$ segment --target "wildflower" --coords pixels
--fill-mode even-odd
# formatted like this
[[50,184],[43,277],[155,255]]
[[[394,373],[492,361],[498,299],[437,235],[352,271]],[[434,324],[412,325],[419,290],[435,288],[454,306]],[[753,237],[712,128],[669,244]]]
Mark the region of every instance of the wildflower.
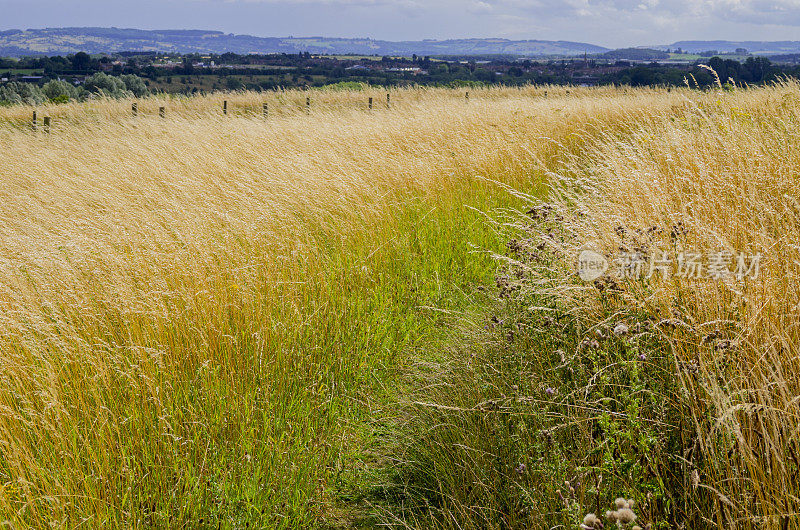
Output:
[[625,323],[619,323],[613,330],[615,335],[618,336],[623,336],[628,334],[630,329]]
[[597,340],[586,338],[581,344],[581,348],[584,349],[598,349],[600,348],[600,344]]
[[603,525],[600,519],[593,513],[589,513],[584,517],[583,522],[581,526],[582,530],[591,529],[603,528]]
[[545,391],[548,395],[552,396],[555,395],[556,391],[554,388],[550,387],[548,387]]
[[698,488],[700,484],[700,475],[697,469],[694,469],[691,475],[691,482],[694,489]]
[[636,519],[636,516],[630,508],[626,507],[617,511],[617,519],[620,523],[625,524],[633,523]]
[[524,474],[527,468],[525,464],[523,463],[519,463],[514,469],[519,475]]
[[646,354],[643,353],[638,356],[638,357],[640,361],[646,361],[647,359],[647,358]]

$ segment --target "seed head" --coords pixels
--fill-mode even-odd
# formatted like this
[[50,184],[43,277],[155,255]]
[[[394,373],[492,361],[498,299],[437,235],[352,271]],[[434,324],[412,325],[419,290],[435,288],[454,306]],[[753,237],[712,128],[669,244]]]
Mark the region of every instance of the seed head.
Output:
[[628,334],[630,329],[629,326],[624,323],[619,323],[614,329],[614,334],[617,336],[623,336]]
[[631,509],[626,507],[621,509],[617,511],[617,519],[620,523],[627,524],[632,523],[636,520],[636,516]]
[[589,513],[584,517],[583,522],[583,526],[590,529],[602,528],[603,525],[600,519],[593,513]]

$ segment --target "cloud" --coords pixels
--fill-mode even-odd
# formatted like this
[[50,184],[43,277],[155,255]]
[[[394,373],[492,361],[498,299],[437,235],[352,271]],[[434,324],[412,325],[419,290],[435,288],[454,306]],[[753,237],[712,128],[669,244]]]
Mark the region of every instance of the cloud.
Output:
[[488,2],[482,1],[474,1],[470,3],[467,9],[470,13],[477,14],[488,14],[494,12],[494,6]]
[[[141,27],[218,29],[223,31],[268,36],[300,35],[367,36],[378,39],[405,40],[428,38],[497,37],[518,39],[568,40],[594,43],[612,47],[665,44],[680,40],[800,40],[800,0],[136,0],[0,0],[4,15],[0,21],[0,28],[78,25],[87,26],[136,26]],[[160,17],[152,18],[156,10]]]
[[[800,0],[469,0],[465,1],[453,0],[216,0],[216,3],[235,4],[264,4],[288,6],[307,5],[374,8],[403,11],[416,10],[421,14],[427,12],[441,12],[452,8],[454,14],[465,11],[473,16],[492,15],[512,15],[526,14],[545,18],[579,16],[612,17],[626,17],[637,11],[645,11],[655,17],[670,15],[677,17],[699,17],[757,24],[769,23],[783,25],[800,25]],[[215,0],[205,0],[205,3],[215,3]]]

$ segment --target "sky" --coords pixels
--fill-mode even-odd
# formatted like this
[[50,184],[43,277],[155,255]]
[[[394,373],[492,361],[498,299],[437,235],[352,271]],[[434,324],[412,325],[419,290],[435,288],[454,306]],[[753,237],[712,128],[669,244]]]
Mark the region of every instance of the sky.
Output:
[[800,0],[425,0],[0,0],[0,29],[18,29],[73,26],[108,26],[148,29],[205,29],[260,36],[290,36],[367,37],[388,40],[409,40],[478,37],[499,37],[513,39],[568,40],[615,47],[667,44],[680,40],[800,40]]

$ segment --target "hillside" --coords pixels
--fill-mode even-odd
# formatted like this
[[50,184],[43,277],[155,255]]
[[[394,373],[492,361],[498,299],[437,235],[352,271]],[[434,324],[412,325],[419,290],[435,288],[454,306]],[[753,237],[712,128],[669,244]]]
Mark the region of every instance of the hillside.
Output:
[[800,52],[800,41],[733,41],[714,40],[710,41],[679,41],[669,45],[655,46],[652,48],[661,49],[675,49],[680,48],[684,51],[691,53],[698,53],[711,50],[715,50],[721,53],[730,52],[734,52],[738,49],[743,48],[747,50],[751,53],[760,54],[781,54],[796,53]]
[[302,52],[336,54],[399,55],[487,55],[500,54],[523,55],[570,55],[605,52],[606,48],[590,44],[564,41],[484,39],[435,40],[391,42],[364,38],[288,37],[280,38],[227,34],[217,31],[189,30],[148,30],[108,28],[49,28],[45,29],[13,30],[0,32],[0,56],[19,56],[43,54],[60,55],[84,51],[90,53],[109,53],[125,51],[159,51],[177,53],[295,53]]

